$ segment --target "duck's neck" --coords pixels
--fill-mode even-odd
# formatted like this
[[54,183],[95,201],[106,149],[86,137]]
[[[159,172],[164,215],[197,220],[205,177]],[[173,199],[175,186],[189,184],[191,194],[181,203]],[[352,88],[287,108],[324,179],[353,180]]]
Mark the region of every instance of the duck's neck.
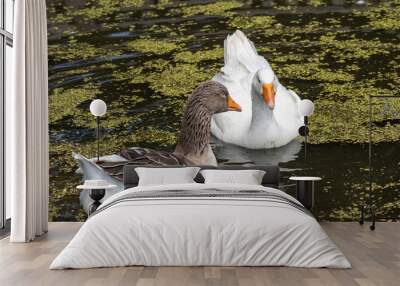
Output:
[[260,93],[261,88],[259,84],[260,83],[257,83],[255,78],[253,78],[253,82],[251,90],[252,110],[252,114],[251,127],[249,128],[254,128],[259,124],[263,122],[264,123],[269,122],[273,119],[274,115],[273,110],[272,110],[266,105],[262,96]]
[[199,102],[193,102],[186,107],[186,109],[183,118],[181,130],[178,139],[175,153],[190,159],[196,163],[201,163],[202,159],[208,158],[208,150],[210,135],[211,116],[208,110]]

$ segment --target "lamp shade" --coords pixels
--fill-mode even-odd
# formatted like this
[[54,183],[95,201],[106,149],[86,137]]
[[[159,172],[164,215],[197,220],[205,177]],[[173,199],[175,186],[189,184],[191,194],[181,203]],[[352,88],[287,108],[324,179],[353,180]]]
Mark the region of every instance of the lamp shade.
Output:
[[102,116],[106,113],[107,109],[107,105],[106,104],[103,100],[97,99],[96,99],[92,101],[90,105],[90,112],[95,116]]
[[298,106],[298,110],[301,116],[310,116],[314,111],[314,105],[312,101],[307,99],[303,99],[305,100],[301,100]]

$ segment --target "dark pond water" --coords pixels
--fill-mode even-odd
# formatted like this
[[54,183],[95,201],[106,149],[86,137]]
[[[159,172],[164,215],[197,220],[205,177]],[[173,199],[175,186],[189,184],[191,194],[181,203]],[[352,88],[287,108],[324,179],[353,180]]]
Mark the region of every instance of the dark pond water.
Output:
[[[74,151],[89,157],[95,156],[94,120],[89,111],[89,103],[95,98],[102,98],[108,104],[108,112],[102,122],[105,132],[101,145],[102,154],[113,154],[126,147],[137,146],[173,150],[186,98],[200,82],[210,79],[223,66],[223,39],[239,28],[253,41],[260,54],[266,57],[283,85],[296,91],[301,97],[313,100],[317,109],[310,119],[310,142],[306,159],[300,138],[281,148],[266,150],[248,150],[213,140],[214,151],[221,163],[230,164],[250,161],[259,164],[279,164],[282,170],[282,185],[290,194],[295,191],[287,177],[294,175],[312,175],[324,178],[318,184],[314,214],[321,220],[356,220],[368,188],[368,95],[396,95],[400,84],[400,3],[396,1],[288,0],[284,1],[222,1],[58,0],[48,0],[48,19],[50,91],[49,100],[51,180],[50,215],[51,220],[85,220],[85,215],[79,204],[79,194],[75,188],[82,178],[74,172],[77,167],[71,155]],[[373,101],[374,176],[373,195],[379,219],[399,217],[400,213],[400,99]]]

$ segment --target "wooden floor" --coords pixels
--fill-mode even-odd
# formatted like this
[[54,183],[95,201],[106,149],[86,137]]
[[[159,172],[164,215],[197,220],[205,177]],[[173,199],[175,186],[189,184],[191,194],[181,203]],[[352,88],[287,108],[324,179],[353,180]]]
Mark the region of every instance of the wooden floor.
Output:
[[376,232],[371,232],[366,225],[361,227],[356,223],[322,223],[323,227],[344,253],[352,264],[353,268],[348,270],[334,269],[311,269],[280,267],[133,267],[78,270],[48,270],[49,264],[73,236],[80,227],[81,223],[51,223],[49,233],[41,239],[29,244],[10,244],[7,237],[0,241],[0,286],[8,286],[27,285],[31,286],[40,285],[66,285],[70,286],[81,285],[138,285],[142,286],[163,285],[171,286],[188,285],[253,285],[257,286],[266,285],[363,285],[382,285],[386,286],[395,285],[400,285],[400,223],[389,223],[378,223]]

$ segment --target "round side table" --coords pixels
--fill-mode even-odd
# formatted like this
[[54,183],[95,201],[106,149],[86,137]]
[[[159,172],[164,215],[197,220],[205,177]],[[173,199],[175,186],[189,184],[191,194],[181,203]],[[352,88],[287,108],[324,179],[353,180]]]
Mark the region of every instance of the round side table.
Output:
[[290,177],[289,180],[296,181],[296,197],[307,209],[311,209],[314,205],[314,197],[315,185],[315,181],[319,181],[322,179],[319,177],[293,176],[295,177]]
[[105,195],[105,193],[106,189],[115,187],[115,185],[110,185],[107,181],[101,180],[86,180],[84,184],[79,186],[77,186],[77,188],[82,190],[83,189],[89,190],[89,195],[93,202],[89,207],[88,210],[88,214],[89,216],[97,210],[97,209],[101,204],[101,200]]

